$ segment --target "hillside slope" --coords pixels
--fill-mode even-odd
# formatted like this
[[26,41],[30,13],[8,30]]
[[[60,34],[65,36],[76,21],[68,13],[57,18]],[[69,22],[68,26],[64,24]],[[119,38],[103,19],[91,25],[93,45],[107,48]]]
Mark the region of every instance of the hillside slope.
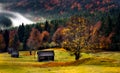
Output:
[[113,8],[117,8],[119,5],[118,3],[120,2],[119,0],[113,1],[115,0],[24,0],[20,1],[22,0],[18,1],[16,0],[16,2],[15,2],[11,5],[8,7],[6,7],[6,9],[16,11],[25,13],[23,12],[26,12],[36,14],[45,16],[46,14],[49,15],[53,14],[53,15],[57,14],[58,15],[64,15],[68,14],[66,15],[76,14],[76,13],[78,14],[85,11],[91,13],[93,13],[97,11],[106,12]]

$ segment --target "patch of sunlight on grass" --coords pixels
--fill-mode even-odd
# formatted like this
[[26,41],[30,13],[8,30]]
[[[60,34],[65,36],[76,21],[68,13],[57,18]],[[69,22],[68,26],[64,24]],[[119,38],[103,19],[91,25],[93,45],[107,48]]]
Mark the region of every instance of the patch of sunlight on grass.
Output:
[[61,62],[68,62],[66,61],[70,62],[68,61],[74,61],[74,56],[71,56],[68,52],[61,50],[55,50],[55,61],[58,62],[58,61]]
[[98,66],[88,65],[90,66],[86,65],[82,65],[80,66],[72,66],[65,68],[67,67],[61,67],[58,72],[59,73],[119,73],[120,71],[120,67],[106,67]]
[[81,58],[86,58],[93,57],[93,54],[91,53],[81,53]]
[[106,58],[104,57],[108,58],[120,60],[120,52],[98,52],[100,53],[96,53],[93,55],[99,57],[103,57]]

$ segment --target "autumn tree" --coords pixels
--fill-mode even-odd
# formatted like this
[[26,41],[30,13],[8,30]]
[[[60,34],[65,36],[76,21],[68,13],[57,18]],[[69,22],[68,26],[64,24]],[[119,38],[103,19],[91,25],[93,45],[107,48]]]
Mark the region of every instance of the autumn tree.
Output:
[[[116,45],[114,45],[115,42],[114,42],[116,37],[116,32],[117,32],[116,29],[118,30],[117,28],[119,28],[116,23],[117,21],[116,21],[112,19],[113,17],[110,16],[109,14],[105,17],[100,20],[102,21],[102,25],[100,29],[100,35],[102,36],[100,37],[100,48],[105,49],[105,50],[110,50],[111,47],[112,47],[112,44],[113,46],[116,46]],[[120,20],[118,18],[116,20]],[[117,33],[117,36],[119,37]],[[119,26],[119,23],[118,23]],[[116,27],[118,27],[116,28]],[[115,18],[114,19],[115,19]]]
[[80,57],[80,51],[81,49],[86,47],[87,45],[88,34],[87,31],[88,33],[87,28],[87,20],[82,17],[73,16],[75,17],[71,17],[70,21],[69,21],[67,26],[63,31],[64,35],[65,33],[65,38],[62,44],[63,47],[74,54],[75,56],[75,60],[78,60]]
[[9,33],[9,49],[12,48],[13,48],[14,51],[18,51],[19,49],[18,48],[20,43],[17,32],[16,30],[11,30]]
[[16,32],[17,34],[16,30],[10,30],[9,35],[9,48],[13,48],[14,44],[14,39]]
[[43,31],[40,37],[41,37],[42,42],[48,42],[49,40],[49,32],[47,31]]
[[0,33],[0,52],[3,52],[6,46],[3,35],[4,34]]
[[99,31],[101,27],[102,22],[100,21],[98,21],[95,25],[91,25],[89,28],[89,38],[88,42],[91,43],[87,45],[89,46],[88,49],[94,51],[96,51],[94,50],[100,48],[100,37],[101,37],[99,33]]
[[105,50],[110,50],[110,46],[112,43],[112,38],[115,34],[115,32],[111,32],[108,36],[102,36],[100,39],[100,48],[104,49]]
[[30,36],[27,41],[27,45],[30,49],[30,55],[32,55],[32,49],[36,50],[35,51],[40,47],[41,43],[40,33],[37,29],[33,28],[32,29],[32,30],[30,34]]
[[59,27],[55,32],[53,35],[52,40],[56,43],[57,43],[59,47],[61,47],[61,43],[64,39],[64,34],[63,33],[64,27]]
[[41,46],[41,47],[46,48],[48,47],[49,39],[50,39],[49,32],[47,31],[43,31],[40,35],[40,40],[42,41]]

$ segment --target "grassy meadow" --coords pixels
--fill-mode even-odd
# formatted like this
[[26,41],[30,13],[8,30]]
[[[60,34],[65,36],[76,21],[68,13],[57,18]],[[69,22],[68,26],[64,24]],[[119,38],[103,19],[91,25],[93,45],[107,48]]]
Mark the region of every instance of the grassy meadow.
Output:
[[9,54],[7,53],[1,53],[0,56],[0,73],[120,73],[120,52],[107,52],[91,53],[81,53],[81,57],[80,60],[76,61],[74,60],[74,56],[71,56],[68,52],[63,49],[54,49],[55,53],[55,60],[54,62],[50,61],[52,62],[37,62],[37,56],[34,57],[34,55],[30,56],[28,51],[21,51],[20,53],[20,57],[18,58],[11,58]]

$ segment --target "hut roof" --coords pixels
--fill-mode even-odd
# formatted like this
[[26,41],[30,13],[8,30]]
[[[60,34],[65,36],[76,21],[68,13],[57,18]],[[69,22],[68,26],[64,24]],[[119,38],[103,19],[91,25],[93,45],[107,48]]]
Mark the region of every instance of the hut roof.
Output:
[[54,56],[54,51],[38,51],[37,55],[38,54],[40,56]]

